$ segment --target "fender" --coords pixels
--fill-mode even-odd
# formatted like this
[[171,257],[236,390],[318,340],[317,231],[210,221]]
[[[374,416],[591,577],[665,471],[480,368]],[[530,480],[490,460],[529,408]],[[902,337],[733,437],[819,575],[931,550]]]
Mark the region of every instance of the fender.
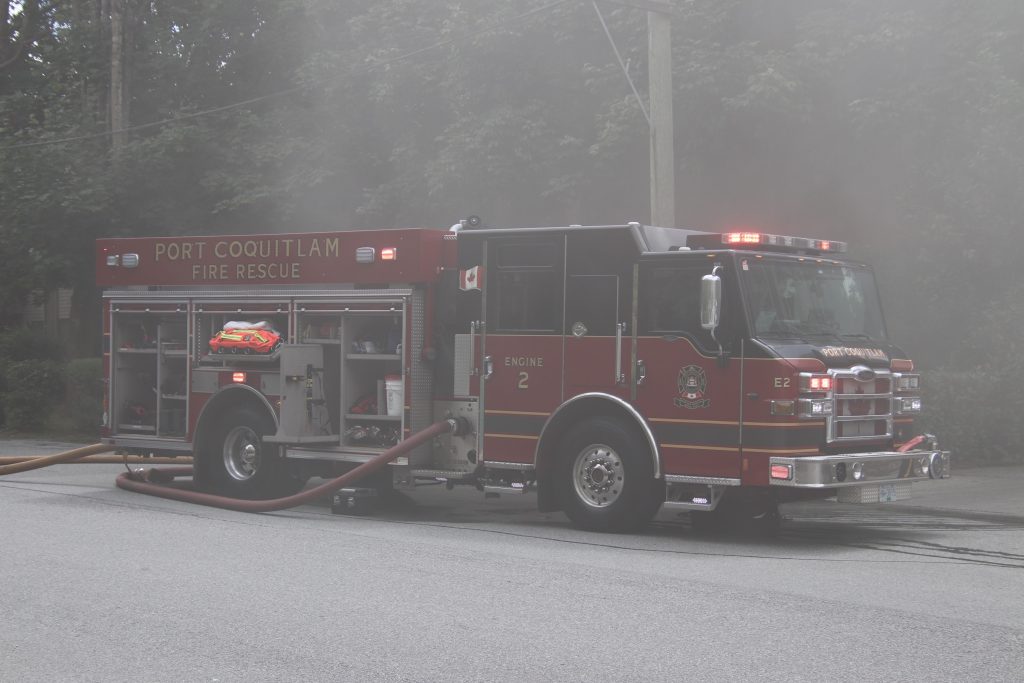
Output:
[[588,392],[576,396],[563,403],[548,417],[540,433],[534,459],[534,465],[540,469],[542,452],[546,443],[545,438],[551,432],[558,433],[558,429],[553,425],[558,425],[561,421],[562,416],[572,412],[573,407],[579,407],[580,402],[596,400],[613,404],[616,412],[622,411],[629,415],[641,430],[649,446],[655,478],[659,480],[662,476],[660,464],[660,454],[656,440],[647,422],[643,417],[631,404],[616,396],[600,392]]
[[203,406],[197,419],[193,443],[198,443],[201,435],[205,430],[208,416],[221,410],[227,400],[225,396],[229,393],[233,395],[239,392],[245,392],[248,394],[233,400],[237,405],[246,402],[255,402],[262,405],[273,419],[275,427],[279,427],[279,419],[277,414],[270,402],[264,395],[254,388],[244,384],[232,384],[224,387],[210,397]]

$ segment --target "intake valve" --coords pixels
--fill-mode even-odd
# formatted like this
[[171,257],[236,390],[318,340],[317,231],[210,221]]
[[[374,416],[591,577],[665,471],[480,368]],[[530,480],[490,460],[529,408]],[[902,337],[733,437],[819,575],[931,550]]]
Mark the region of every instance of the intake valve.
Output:
[[471,433],[472,428],[467,418],[461,417],[450,417],[446,420],[451,427],[450,432],[453,436],[464,436]]

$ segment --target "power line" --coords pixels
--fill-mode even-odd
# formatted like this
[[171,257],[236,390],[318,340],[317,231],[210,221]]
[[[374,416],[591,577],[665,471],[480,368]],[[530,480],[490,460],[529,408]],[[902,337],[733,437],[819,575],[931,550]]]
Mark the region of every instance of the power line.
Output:
[[465,41],[487,33],[513,25],[576,0],[556,0],[495,24],[455,37],[443,40],[398,56],[371,64],[343,76],[339,76],[297,86],[217,107],[118,129],[51,140],[30,142],[0,147],[0,151],[13,150],[69,143],[108,137],[118,134],[134,132],[198,118],[246,106],[286,95],[321,87],[337,82],[346,76],[357,75],[409,59],[433,50]]

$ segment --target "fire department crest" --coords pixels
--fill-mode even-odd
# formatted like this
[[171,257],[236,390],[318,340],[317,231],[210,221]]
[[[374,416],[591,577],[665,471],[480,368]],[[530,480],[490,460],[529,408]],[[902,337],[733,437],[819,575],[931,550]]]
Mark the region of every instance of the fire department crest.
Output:
[[710,399],[704,398],[707,385],[707,378],[703,368],[695,365],[689,365],[681,369],[678,376],[677,384],[680,395],[673,401],[677,407],[689,409],[706,408],[710,406]]

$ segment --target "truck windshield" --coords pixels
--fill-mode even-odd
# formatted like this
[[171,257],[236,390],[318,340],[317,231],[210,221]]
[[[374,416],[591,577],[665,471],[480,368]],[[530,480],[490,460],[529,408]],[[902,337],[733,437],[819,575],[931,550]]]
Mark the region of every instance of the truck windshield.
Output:
[[746,289],[751,328],[757,338],[798,339],[826,337],[843,340],[886,340],[886,334],[874,277],[871,269],[844,264],[821,263],[810,260],[799,260],[760,258],[742,258],[740,270]]

